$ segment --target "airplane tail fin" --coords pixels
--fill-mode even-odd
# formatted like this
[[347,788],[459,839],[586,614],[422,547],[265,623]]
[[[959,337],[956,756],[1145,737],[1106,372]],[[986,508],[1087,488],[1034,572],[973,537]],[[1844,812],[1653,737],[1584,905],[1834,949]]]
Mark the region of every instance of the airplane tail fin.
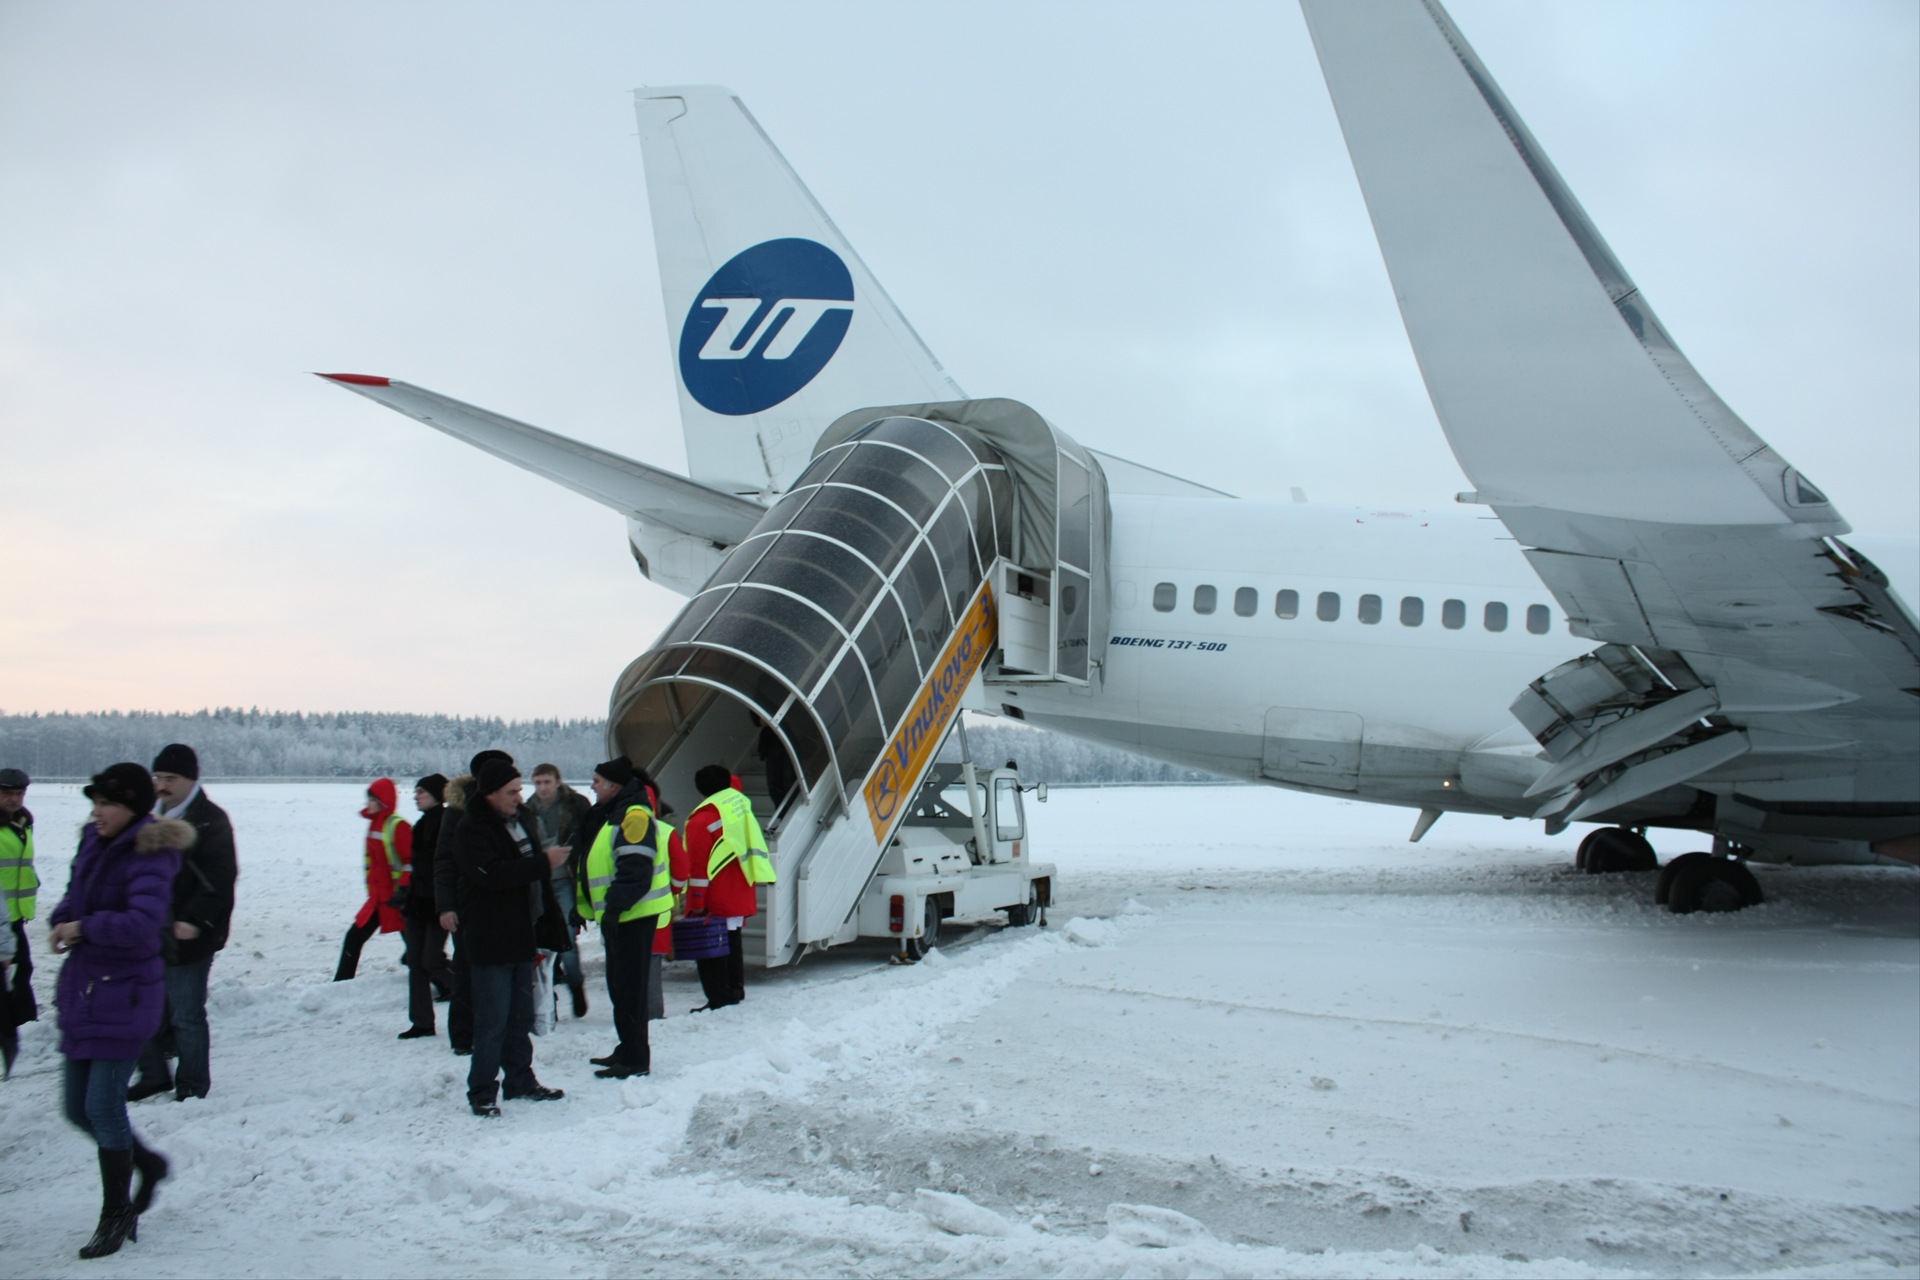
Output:
[[781,492],[805,465],[820,432],[841,414],[864,405],[938,402],[965,398],[737,97],[715,85],[636,90],[636,106],[656,248],[691,478],[742,495]]

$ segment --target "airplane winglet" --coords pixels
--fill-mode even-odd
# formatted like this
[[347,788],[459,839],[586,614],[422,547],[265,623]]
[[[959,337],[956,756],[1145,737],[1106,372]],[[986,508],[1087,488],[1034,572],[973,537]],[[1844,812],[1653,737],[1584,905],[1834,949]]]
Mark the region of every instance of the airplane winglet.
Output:
[[391,379],[382,376],[346,373],[317,373],[313,375],[340,383],[358,385],[386,387],[391,385]]

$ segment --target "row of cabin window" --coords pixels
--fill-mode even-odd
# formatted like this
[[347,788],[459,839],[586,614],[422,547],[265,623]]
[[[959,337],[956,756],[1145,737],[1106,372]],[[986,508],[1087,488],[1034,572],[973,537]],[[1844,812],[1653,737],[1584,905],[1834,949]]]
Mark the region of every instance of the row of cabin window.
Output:
[[[1487,602],[1482,609],[1482,625],[1489,632],[1504,632],[1509,624],[1509,608],[1504,602]],[[1405,627],[1419,627],[1425,622],[1425,603],[1422,597],[1406,596],[1399,603],[1399,622]],[[1466,627],[1467,607],[1463,600],[1449,598],[1441,603],[1440,620],[1444,628],[1457,630]],[[1383,621],[1383,599],[1377,594],[1363,594],[1358,599],[1357,618],[1362,624],[1373,625]],[[1342,613],[1342,598],[1339,592],[1319,592],[1314,613],[1320,621],[1337,621]],[[1275,593],[1274,614],[1281,619],[1294,619],[1300,615],[1300,592],[1285,588]],[[1197,614],[1213,614],[1218,606],[1218,590],[1212,585],[1195,586],[1191,605]],[[1526,607],[1526,630],[1532,634],[1547,634],[1552,619],[1548,607],[1536,604]],[[1241,587],[1234,592],[1234,612],[1241,617],[1252,617],[1260,603],[1257,590],[1251,587]],[[1154,587],[1153,608],[1160,612],[1172,612],[1177,604],[1178,590],[1174,583],[1162,582]]]

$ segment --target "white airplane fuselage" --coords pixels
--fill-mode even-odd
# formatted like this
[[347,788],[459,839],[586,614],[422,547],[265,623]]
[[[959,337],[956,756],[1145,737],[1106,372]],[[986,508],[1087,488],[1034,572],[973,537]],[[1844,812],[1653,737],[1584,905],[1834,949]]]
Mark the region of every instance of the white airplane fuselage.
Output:
[[1538,748],[1507,709],[1513,697],[1540,673],[1592,647],[1568,633],[1564,618],[1498,519],[1480,515],[1113,494],[1111,635],[1101,678],[1085,691],[995,686],[988,695],[1030,722],[1171,762],[1288,787],[1411,806],[1522,814],[1534,807],[1520,800],[1524,769],[1502,769],[1501,761],[1537,758]]

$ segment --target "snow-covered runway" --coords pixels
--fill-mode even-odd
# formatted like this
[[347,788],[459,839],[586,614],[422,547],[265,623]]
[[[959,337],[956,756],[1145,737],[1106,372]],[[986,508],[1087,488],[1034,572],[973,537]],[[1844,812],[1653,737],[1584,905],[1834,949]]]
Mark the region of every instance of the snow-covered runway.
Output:
[[[536,1070],[570,1096],[483,1124],[464,1111],[464,1066],[440,1041],[397,1042],[406,1003],[395,939],[370,942],[359,981],[327,983],[359,887],[358,786],[209,785],[235,819],[243,870],[233,940],[213,968],[214,1094],[202,1102],[136,1104],[135,1124],[177,1164],[137,1243],[104,1263],[74,1259],[98,1206],[89,1145],[56,1117],[57,1054],[50,1020],[25,1029],[23,1059],[5,1098],[0,1223],[6,1274],[187,1275],[1415,1275],[1920,1274],[1920,874],[1894,869],[1760,870],[1769,903],[1733,917],[1673,917],[1651,906],[1647,877],[1574,875],[1570,844],[1513,824],[1452,817],[1411,847],[1405,813],[1244,787],[1067,791],[1029,810],[1038,855],[1061,865],[1049,929],[983,929],[917,967],[889,967],[878,950],[842,950],[751,981],[745,1006],[698,1018],[691,966],[672,966],[651,1080],[596,1081],[585,1059],[611,1046],[596,939],[586,945],[594,1008],[536,1043]],[[72,787],[34,787],[46,910],[57,900],[83,802]],[[58,960],[38,950],[45,1004]]]

